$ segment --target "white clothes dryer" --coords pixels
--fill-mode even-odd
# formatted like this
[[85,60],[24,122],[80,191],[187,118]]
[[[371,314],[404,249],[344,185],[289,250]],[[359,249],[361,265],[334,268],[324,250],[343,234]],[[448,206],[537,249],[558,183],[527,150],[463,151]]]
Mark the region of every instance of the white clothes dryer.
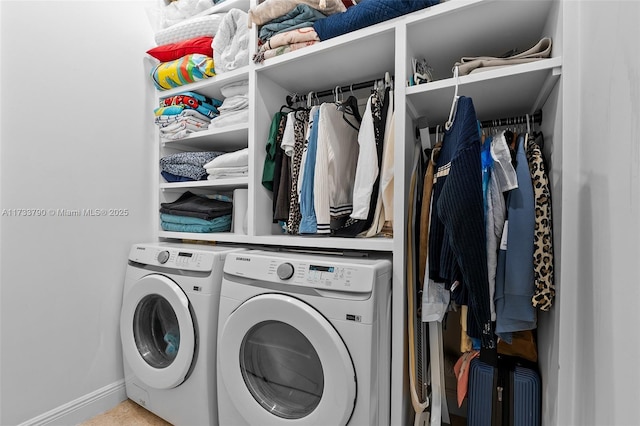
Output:
[[216,362],[217,323],[220,289],[224,261],[226,254],[241,250],[214,246],[162,243],[134,244],[130,250],[126,272],[120,321],[126,392],[127,397],[174,425],[217,425]]
[[251,425],[333,425],[385,425],[390,425],[390,350],[391,262],[387,259],[373,259],[250,250],[245,252],[229,254],[225,261],[218,326],[218,391],[220,424],[224,426]]

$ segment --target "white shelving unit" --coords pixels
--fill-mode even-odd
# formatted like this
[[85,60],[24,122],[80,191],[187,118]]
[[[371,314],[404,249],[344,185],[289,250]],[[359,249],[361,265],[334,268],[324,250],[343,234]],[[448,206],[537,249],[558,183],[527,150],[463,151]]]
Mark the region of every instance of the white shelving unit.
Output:
[[[420,117],[426,117],[430,125],[442,124],[447,120],[456,83],[461,95],[472,97],[480,121],[543,111],[542,129],[545,133],[545,154],[554,171],[559,169],[559,164],[553,164],[561,150],[560,136],[562,55],[562,0],[450,0],[427,9],[319,43],[315,45],[256,64],[183,87],[156,93],[155,97],[166,97],[187,89],[221,99],[220,87],[228,83],[248,78],[250,100],[249,125],[203,132],[178,141],[159,143],[159,154],[184,150],[232,150],[249,147],[249,176],[245,178],[217,182],[165,183],[160,177],[158,187],[158,202],[172,201],[185,191],[208,193],[248,188],[248,235],[229,233],[199,234],[158,231],[158,239],[216,241],[298,248],[387,252],[393,256],[391,419],[390,425],[413,424],[406,373],[406,295],[405,288],[407,195],[415,142],[414,121]],[[396,125],[394,197],[394,238],[345,238],[283,235],[271,218],[272,196],[261,184],[266,143],[272,118],[291,93],[305,94],[382,78],[387,71],[395,78],[395,103]],[[553,39],[552,57],[536,62],[475,73],[453,79],[452,68],[461,57],[485,55],[498,56],[515,48],[524,51],[546,36]],[[406,87],[413,57],[426,58],[434,70],[435,81],[418,86]],[[540,362],[545,390],[557,391],[557,351],[542,350]],[[541,315],[539,319],[539,338],[541,346],[553,343],[558,326]],[[246,10],[257,2],[226,0],[219,7],[239,7]],[[554,229],[556,240],[556,262],[559,263],[561,222],[554,216]],[[560,176],[551,176],[554,197],[561,197],[562,181]],[[556,410],[543,408],[546,423],[554,424]],[[545,403],[553,404],[557,397],[554,393],[545,395]],[[255,26],[251,31],[253,51],[258,40]]]

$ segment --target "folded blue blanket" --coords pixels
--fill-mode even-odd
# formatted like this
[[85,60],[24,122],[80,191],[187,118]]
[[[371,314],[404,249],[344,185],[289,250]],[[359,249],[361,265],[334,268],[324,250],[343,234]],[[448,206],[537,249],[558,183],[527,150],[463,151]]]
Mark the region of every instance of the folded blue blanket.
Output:
[[[191,182],[195,180],[192,178],[182,176],[170,173],[165,171],[161,171],[161,174],[164,179],[168,182]],[[203,178],[200,179],[204,179],[204,176]]]
[[327,17],[319,11],[306,4],[298,4],[295,8],[288,13],[280,17],[273,19],[262,26],[259,31],[259,39],[263,42],[265,42],[275,34],[300,28],[311,27],[315,21]]
[[211,226],[219,225],[223,226],[228,223],[230,223],[231,215],[225,215],[217,217],[211,220],[202,219],[202,218],[179,215],[175,214],[171,214],[161,213],[160,218],[162,222],[181,224],[190,225],[213,225]]
[[231,230],[232,215],[224,215],[209,221],[197,218],[175,215],[165,214],[161,214],[161,226],[164,231],[183,232],[204,233],[219,232],[227,232]]
[[441,0],[361,0],[356,5],[349,8],[344,12],[331,15],[315,22],[313,27],[321,40],[325,40],[345,34],[359,29],[401,16],[439,3]]

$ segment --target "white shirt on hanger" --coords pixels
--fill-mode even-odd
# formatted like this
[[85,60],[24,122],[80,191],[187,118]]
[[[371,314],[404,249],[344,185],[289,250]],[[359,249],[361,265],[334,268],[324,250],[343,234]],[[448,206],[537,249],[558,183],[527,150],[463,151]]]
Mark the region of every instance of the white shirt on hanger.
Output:
[[372,192],[379,171],[375,135],[374,123],[371,108],[371,95],[368,99],[358,135],[359,150],[354,184],[353,199],[353,210],[350,216],[354,219],[366,220],[368,216]]

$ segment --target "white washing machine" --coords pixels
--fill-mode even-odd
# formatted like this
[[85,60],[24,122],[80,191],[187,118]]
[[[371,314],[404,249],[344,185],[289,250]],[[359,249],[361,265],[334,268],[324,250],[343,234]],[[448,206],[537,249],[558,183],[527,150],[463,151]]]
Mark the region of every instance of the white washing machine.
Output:
[[223,266],[226,254],[240,250],[213,246],[160,243],[134,244],[130,251],[126,272],[120,326],[127,397],[172,424],[190,426],[217,425],[216,370],[216,341],[218,309]]
[[324,426],[361,425],[390,425],[390,350],[391,262],[387,259],[371,259],[251,250],[246,252],[229,254],[226,259],[222,284],[218,328],[218,391],[220,424],[224,426],[249,425],[320,425]]

